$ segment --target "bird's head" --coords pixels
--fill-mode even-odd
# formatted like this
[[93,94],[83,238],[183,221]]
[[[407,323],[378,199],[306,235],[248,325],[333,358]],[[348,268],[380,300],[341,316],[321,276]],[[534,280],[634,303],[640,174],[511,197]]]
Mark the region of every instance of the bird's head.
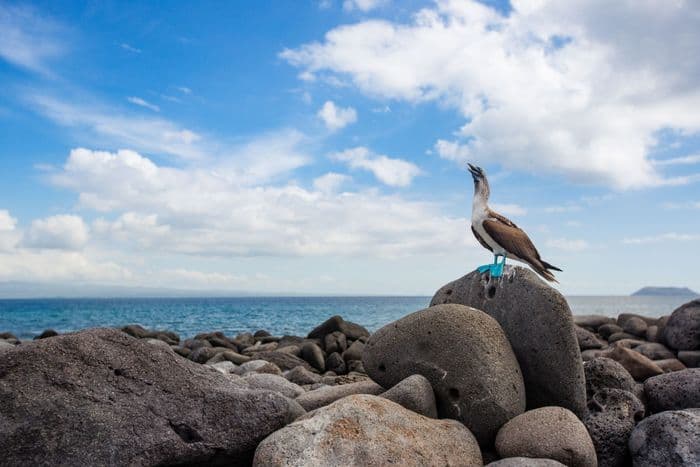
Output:
[[490,192],[489,185],[487,180],[486,175],[483,169],[468,162],[468,169],[472,176],[474,182],[474,186],[475,194],[488,199]]
[[471,164],[472,163],[468,163],[468,169],[472,176],[475,183],[477,183],[480,181],[485,179],[485,173],[482,168],[479,167]]

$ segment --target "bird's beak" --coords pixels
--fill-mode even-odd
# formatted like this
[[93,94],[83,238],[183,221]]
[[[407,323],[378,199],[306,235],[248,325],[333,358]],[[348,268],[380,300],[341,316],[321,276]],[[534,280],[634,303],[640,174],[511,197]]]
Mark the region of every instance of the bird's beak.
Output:
[[469,171],[472,175],[475,180],[476,180],[481,177],[481,172],[479,168],[475,166],[470,163],[468,163],[468,169]]

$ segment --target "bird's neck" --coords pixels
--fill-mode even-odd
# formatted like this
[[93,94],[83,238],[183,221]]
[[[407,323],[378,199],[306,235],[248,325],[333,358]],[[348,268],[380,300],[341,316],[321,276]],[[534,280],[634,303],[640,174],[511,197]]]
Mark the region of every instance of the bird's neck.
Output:
[[488,185],[481,181],[475,185],[473,200],[473,212],[476,212],[488,209],[489,189]]

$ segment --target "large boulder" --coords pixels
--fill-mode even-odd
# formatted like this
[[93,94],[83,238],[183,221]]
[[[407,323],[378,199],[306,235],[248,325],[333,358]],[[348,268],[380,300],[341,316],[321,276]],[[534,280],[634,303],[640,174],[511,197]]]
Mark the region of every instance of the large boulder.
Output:
[[667,322],[663,331],[664,339],[667,345],[673,349],[682,350],[700,350],[700,299],[696,299],[681,306],[674,310]]
[[511,418],[523,412],[525,408],[525,389],[517,361],[503,331],[493,318],[479,310],[461,305],[450,304],[434,306],[415,312],[376,331],[367,342],[363,357],[363,363],[368,375],[384,387],[391,387],[411,375],[420,374],[429,380],[434,390],[438,406],[438,412],[441,417],[458,419],[468,427],[482,445],[490,444],[500,426]]
[[329,406],[321,408],[267,437],[257,448],[253,466],[295,466],[310,465],[329,466],[353,465],[376,466],[392,465],[409,466],[444,465],[482,466],[482,459],[479,447],[468,429],[454,420],[436,420],[416,414],[391,401],[370,395],[355,395],[340,400]]
[[586,381],[586,389],[588,398],[592,397],[595,393],[604,388],[613,388],[633,392],[635,385],[635,381],[627,370],[618,362],[609,358],[599,357],[584,363],[584,369]]
[[597,467],[595,448],[586,428],[573,412],[561,407],[542,407],[524,413],[507,422],[498,432],[495,444],[498,454],[502,457],[522,457],[545,458],[553,459],[572,467]]
[[666,411],[648,417],[640,422],[633,431],[628,442],[629,450],[635,467],[656,467],[660,466],[669,467],[694,466],[700,465],[700,409],[688,409],[675,411]]
[[298,415],[298,405],[277,393],[243,389],[218,372],[184,359],[173,352],[147,343],[114,329],[92,329],[31,342],[4,353],[0,361],[0,449],[3,465],[158,465],[224,463],[236,464],[249,462],[258,443],[268,435],[289,423]]
[[654,413],[669,410],[676,410],[690,408],[700,408],[700,368],[687,369],[664,374],[647,379],[644,385],[644,389],[647,399],[647,403],[650,411]]
[[497,320],[505,332],[516,356],[523,374],[527,395],[527,405],[529,409],[552,405],[562,406],[581,416],[585,413],[585,384],[581,358],[571,313],[565,298],[555,289],[544,283],[534,272],[522,267],[510,267],[502,278],[488,280],[476,271],[442,287],[431,300],[431,306],[446,303],[458,303],[482,310]]

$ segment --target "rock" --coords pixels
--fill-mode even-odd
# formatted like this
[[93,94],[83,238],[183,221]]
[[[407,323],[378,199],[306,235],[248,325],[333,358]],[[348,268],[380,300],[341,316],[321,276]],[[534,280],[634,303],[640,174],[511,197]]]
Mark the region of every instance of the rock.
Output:
[[254,339],[257,339],[265,337],[271,337],[271,335],[268,331],[264,330],[257,330],[253,335]]
[[664,335],[665,333],[665,328],[667,323],[670,318],[670,315],[666,315],[658,319],[656,324],[658,328],[657,337],[656,342],[658,342],[666,344]]
[[362,394],[378,395],[384,392],[384,389],[373,381],[369,380],[360,382],[333,386],[329,386],[307,392],[297,397],[296,400],[305,410],[310,411],[330,404],[338,400],[351,395]]
[[51,329],[46,329],[39,335],[34,338],[34,340],[43,339],[53,337],[60,335],[55,330]]
[[361,361],[365,346],[365,343],[361,342],[362,341],[357,340],[350,345],[346,351],[342,353],[343,358],[346,362],[357,361]]
[[172,351],[172,349],[170,345],[163,341],[159,339],[151,338],[147,338],[146,337],[145,342],[151,345],[158,346],[162,348],[167,350]]
[[168,331],[150,331],[137,324],[133,324],[122,327],[121,331],[137,338],[154,338],[162,340],[170,345],[176,345],[179,343],[180,339],[176,333]]
[[628,444],[634,467],[658,467],[695,466],[700,465],[700,409],[688,409],[676,411],[668,411],[653,415],[641,421],[632,432]]
[[700,367],[700,349],[695,351],[678,351],[678,359],[687,367],[692,368],[696,368]]
[[230,350],[226,350],[216,354],[212,359],[208,360],[207,363],[214,363],[222,361],[229,361],[237,365],[240,365],[247,362],[252,360],[252,357],[242,355]]
[[599,327],[597,331],[603,338],[607,340],[610,336],[616,333],[623,332],[621,327],[614,323],[607,323]]
[[354,372],[359,373],[366,374],[363,364],[361,360],[351,360],[346,362],[348,372]]
[[327,354],[330,354],[334,352],[337,352],[341,354],[347,349],[347,338],[342,332],[338,331],[334,331],[324,337],[324,348]]
[[437,410],[435,396],[430,382],[424,377],[420,375],[413,375],[403,380],[387,391],[381,394],[380,396],[395,402],[408,409],[419,414],[432,418],[437,418]]
[[664,340],[669,347],[679,350],[700,350],[700,299],[696,299],[681,306],[673,311],[664,328]]
[[207,347],[203,346],[194,350],[189,354],[188,358],[193,361],[197,363],[204,364],[215,356],[218,352],[212,347]]
[[651,360],[644,356],[634,351],[621,346],[615,346],[605,353],[605,357],[612,359],[620,363],[630,374],[636,380],[643,381],[650,377],[662,374],[663,370]]
[[638,398],[630,392],[617,389],[604,388],[596,393],[589,402],[589,413],[583,420],[595,447],[599,467],[608,467],[629,465],[630,461],[627,446],[627,442],[636,422],[642,419],[644,415],[644,406]]
[[275,351],[278,346],[278,342],[273,342],[265,344],[259,341],[254,344],[254,345],[243,348],[242,355],[253,356],[258,353],[263,352],[268,352]]
[[175,353],[185,358],[188,358],[192,351],[188,348],[184,347],[172,347],[175,352]]
[[121,331],[126,333],[134,337],[139,338],[146,338],[151,336],[151,332],[146,329],[140,325],[136,324],[131,324],[121,328]]
[[683,370],[686,369],[686,366],[676,358],[670,358],[672,359],[655,360],[654,362],[666,373]]
[[222,362],[208,363],[207,361],[207,365],[213,368],[223,374],[227,374],[234,373],[237,368],[235,364],[229,361],[220,361]]
[[251,373],[245,375],[243,378],[251,389],[263,389],[276,392],[293,399],[306,392],[298,385],[285,379],[284,377],[272,374]]
[[304,417],[267,437],[258,447],[255,453],[253,466],[352,465],[381,466],[386,465],[414,466],[441,465],[482,466],[482,457],[474,437],[464,426],[453,420],[435,420],[414,413],[389,400],[367,395],[357,395],[348,397]]
[[278,351],[288,346],[296,346],[300,349],[305,342],[304,338],[297,336],[284,335],[278,342]]
[[285,373],[285,377],[290,381],[301,386],[301,385],[305,385],[314,384],[320,382],[321,377],[317,374],[311,372],[300,366],[294,368],[290,370]]
[[299,366],[301,366],[312,372],[316,371],[311,365],[304,360],[293,355],[278,351],[273,351],[269,352],[259,352],[255,354],[255,358],[264,360],[273,363],[283,370],[289,370]]
[[576,335],[579,347],[581,351],[592,349],[600,349],[604,347],[604,343],[599,340],[592,332],[578,326],[575,327]]
[[561,407],[543,407],[528,411],[512,419],[500,428],[495,442],[496,450],[501,457],[528,457],[553,459],[573,467],[597,467],[596,454],[593,443],[584,425],[573,412]]
[[264,360],[251,360],[240,365],[236,370],[236,374],[240,375],[244,375],[250,372],[260,372],[270,374],[274,374],[281,375],[282,371],[275,365],[268,362]]
[[675,354],[672,352],[664,345],[659,343],[652,342],[650,343],[645,343],[634,347],[634,351],[639,353],[652,360],[658,360],[671,359],[675,358]]
[[187,348],[193,351],[201,347],[213,347],[207,340],[199,339],[188,339],[183,342],[183,347]]
[[602,356],[605,352],[605,350],[599,349],[591,349],[589,350],[585,350],[581,352],[581,357],[584,362],[589,361]]
[[13,334],[9,332],[0,332],[0,339],[5,340],[10,340],[19,341],[19,339]]
[[35,341],[4,353],[0,363],[0,415],[0,449],[3,465],[141,465],[244,464],[249,462],[258,443],[267,436],[293,420],[295,404],[286,397],[267,391],[244,390],[218,373],[179,357],[171,351],[152,346],[116,329],[91,329],[85,331]]
[[384,387],[391,387],[411,375],[420,374],[429,380],[435,393],[440,417],[457,419],[466,425],[475,436],[481,445],[488,445],[493,439],[499,426],[525,409],[525,390],[520,369],[504,333],[495,319],[477,309],[455,304],[433,306],[410,314],[377,330],[367,342],[363,356],[363,363],[368,375]]
[[7,350],[13,349],[15,346],[15,345],[8,342],[3,339],[0,339],[0,352]]
[[615,319],[607,316],[601,315],[574,315],[573,318],[575,325],[586,328],[590,330],[595,331],[600,327],[604,325],[611,324],[615,323]]
[[648,325],[656,325],[659,318],[650,317],[632,313],[620,313],[617,318],[617,324],[623,328],[627,321],[631,319],[638,319],[644,321]]
[[635,382],[631,375],[620,363],[608,358],[597,358],[584,363],[584,367],[586,382],[586,391],[589,399],[597,392],[605,388],[619,389],[631,392],[634,392]]
[[647,404],[650,411],[654,413],[670,410],[677,410],[689,408],[700,408],[700,369],[694,368],[664,374],[647,379],[644,384],[644,388],[647,399]]
[[624,332],[639,337],[646,337],[646,332],[648,327],[646,322],[639,317],[633,316],[623,322],[625,323],[622,326]]
[[626,338],[624,339],[619,339],[613,343],[617,346],[621,346],[630,349],[636,348],[636,347],[647,343],[646,341],[634,338]]
[[528,408],[555,405],[565,407],[578,414],[586,413],[585,384],[580,352],[576,338],[572,316],[565,298],[555,289],[544,283],[534,272],[522,267],[511,267],[502,278],[488,281],[476,271],[442,287],[432,299],[431,305],[443,303],[458,303],[482,310],[496,319],[503,329],[517,358],[525,383]]
[[297,345],[289,345],[282,347],[278,347],[277,350],[279,352],[285,353],[301,358],[301,346]]
[[487,464],[486,467],[560,467],[566,465],[552,459],[521,457],[509,457],[511,458],[501,459]]
[[316,338],[323,339],[328,334],[338,331],[342,333],[350,340],[356,340],[365,337],[369,337],[370,333],[365,328],[358,324],[346,321],[341,317],[336,315],[330,318],[315,328],[308,334],[308,338]]
[[628,333],[622,332],[616,332],[609,336],[607,340],[611,344],[624,339],[632,339],[633,341],[637,337],[633,335]]
[[347,372],[346,364],[344,360],[340,354],[335,352],[328,356],[326,363],[326,370],[335,372],[337,374],[343,374]]
[[645,337],[647,341],[652,342],[658,342],[659,338],[659,328],[657,325],[647,326],[646,336]]
[[326,365],[324,357],[323,352],[319,346],[314,343],[310,342],[305,342],[301,348],[301,352],[300,356],[313,367],[320,371],[324,371]]

